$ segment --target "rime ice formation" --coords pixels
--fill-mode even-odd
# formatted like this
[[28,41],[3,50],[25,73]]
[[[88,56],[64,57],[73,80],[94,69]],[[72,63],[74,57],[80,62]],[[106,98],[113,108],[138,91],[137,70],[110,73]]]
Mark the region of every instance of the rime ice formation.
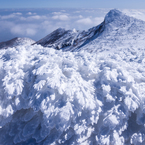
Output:
[[[4,49],[0,50],[0,136],[0,144],[5,145],[78,145],[89,145],[93,144],[100,145],[126,145],[135,144],[133,145],[145,144],[145,71],[145,44],[144,37],[140,30],[144,31],[144,22],[126,16],[116,10],[111,10],[106,16],[104,22],[107,26],[100,36],[81,47],[79,52],[65,52],[47,48],[39,45],[33,45],[17,46],[13,48]],[[121,23],[123,20],[128,22],[125,28]],[[123,41],[124,45],[116,38],[125,38]],[[119,36],[120,32],[125,33],[129,35]],[[131,28],[130,21],[135,24]],[[115,28],[119,25],[120,28],[115,31]],[[114,22],[114,18],[118,20],[120,22]],[[131,39],[135,37],[135,28],[136,30],[136,39]],[[127,27],[131,29],[129,34]],[[102,41],[97,45],[98,40]],[[138,43],[136,40],[140,40]],[[98,48],[100,43],[100,48]]]

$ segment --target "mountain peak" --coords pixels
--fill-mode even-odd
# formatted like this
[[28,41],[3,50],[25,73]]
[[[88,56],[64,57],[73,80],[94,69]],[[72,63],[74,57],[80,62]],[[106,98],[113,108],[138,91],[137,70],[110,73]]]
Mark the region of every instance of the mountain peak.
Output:
[[[109,47],[113,45],[115,41],[118,46],[122,44],[126,41],[119,41],[122,39],[126,40],[126,36],[122,36],[125,34],[131,35],[130,37],[130,41],[137,38],[134,38],[138,35],[137,34],[141,35],[141,33],[145,31],[144,29],[145,23],[145,22],[142,21],[132,17],[126,15],[120,11],[116,9],[111,9],[106,15],[104,20],[101,24],[90,29],[86,31],[76,31],[75,28],[72,32],[72,30],[67,30],[60,28],[59,28],[40,40],[35,43],[47,47],[51,47],[57,49],[62,49],[65,51],[71,50],[72,51],[79,51],[81,47],[82,48],[85,49],[90,48],[90,45],[95,48],[93,51],[96,49],[96,46],[100,47],[101,46],[96,44],[100,44],[100,39],[105,39],[105,43],[109,45]],[[113,43],[112,45],[112,41],[113,39]]]
[[123,19],[121,18],[125,16],[125,14],[124,14],[118,10],[117,9],[113,9],[111,10],[106,14],[105,19],[105,23],[110,23],[115,20],[118,19],[118,20],[121,19]]
[[56,33],[57,32],[58,33],[62,33],[66,31],[64,28],[59,28],[54,31]]

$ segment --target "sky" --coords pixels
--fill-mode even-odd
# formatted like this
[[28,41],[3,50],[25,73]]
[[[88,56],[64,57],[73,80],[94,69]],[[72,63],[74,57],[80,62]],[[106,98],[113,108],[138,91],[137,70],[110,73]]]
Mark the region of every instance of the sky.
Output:
[[0,0],[0,8],[45,8],[43,7],[48,8],[117,8],[140,9],[145,9],[145,0]]
[[86,30],[101,23],[103,21],[104,17],[109,10],[110,9],[86,9],[82,8],[76,9],[68,9],[58,8],[34,9],[28,8],[26,9],[0,9],[0,42],[9,40],[15,37],[27,37],[32,39],[36,41],[44,37],[53,31],[59,28],[64,28],[68,30],[69,29],[73,30],[74,28],[78,30]]

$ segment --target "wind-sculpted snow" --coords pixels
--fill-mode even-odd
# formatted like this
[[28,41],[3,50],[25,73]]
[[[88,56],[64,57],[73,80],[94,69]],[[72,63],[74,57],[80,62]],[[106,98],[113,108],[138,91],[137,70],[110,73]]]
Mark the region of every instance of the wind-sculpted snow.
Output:
[[145,130],[144,126],[145,122],[145,93],[144,89],[145,85],[145,66],[144,51],[134,53],[119,51],[115,53],[102,52],[97,54],[91,54],[83,51],[74,53],[58,51],[53,49],[47,49],[37,45],[31,46],[21,46],[14,48],[10,48],[6,50],[1,50],[0,57],[0,127],[0,144],[5,145],[48,145],[53,144],[57,145],[61,144],[68,145],[82,145],[93,144],[104,145],[145,144]]

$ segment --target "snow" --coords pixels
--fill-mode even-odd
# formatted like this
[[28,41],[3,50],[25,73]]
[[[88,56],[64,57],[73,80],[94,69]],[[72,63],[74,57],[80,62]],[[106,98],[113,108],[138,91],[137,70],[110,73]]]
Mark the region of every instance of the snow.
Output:
[[10,47],[14,47],[22,45],[24,46],[25,45],[30,45],[34,43],[35,43],[35,41],[29,38],[24,38],[26,37],[22,38],[17,37],[15,38],[14,38],[10,40],[5,42],[1,42],[0,45],[0,49],[6,49]]
[[[43,38],[37,42],[35,43],[47,47],[52,47],[55,49],[61,49],[64,51],[75,51],[88,50],[86,51],[93,53],[91,52],[97,53],[103,51],[112,51],[116,53],[116,48],[126,54],[125,50],[130,51],[130,53],[135,53],[137,48],[138,49],[144,49],[145,41],[145,34],[144,36],[145,30],[145,22],[132,17],[130,17],[119,11],[115,9],[114,9],[110,11],[109,11],[105,17],[103,22],[99,25],[89,29],[90,30],[84,31],[79,31],[75,32],[71,30],[67,30],[59,28],[50,34]],[[134,57],[135,58],[131,58],[131,60],[136,58]]]
[[[39,144],[49,144],[53,143],[58,144],[90,144],[94,142],[99,144],[126,144],[128,138],[130,142],[143,143],[145,142],[144,138],[140,138],[139,134],[143,135],[144,129],[144,111],[145,101],[143,85],[145,85],[145,68],[144,61],[140,62],[136,61],[126,61],[122,56],[122,52],[108,54],[104,51],[99,54],[92,54],[84,51],[76,52],[64,52],[51,49],[47,49],[39,45],[35,45],[31,46],[18,46],[14,48],[10,48],[5,50],[1,50],[0,58],[1,66],[0,70],[1,74],[0,79],[0,126],[1,126],[0,131],[1,136],[0,141],[1,144],[9,144],[10,140],[14,144],[28,144],[32,143]],[[131,125],[139,126],[138,131],[130,129]],[[136,120],[131,124],[129,121],[132,116],[136,116]],[[128,136],[125,133],[126,130],[131,130]],[[133,56],[127,55],[131,58]]]
[[[145,89],[145,62],[144,57],[145,53],[144,49],[144,45],[140,44],[137,48],[134,45],[134,49],[125,45],[124,47],[116,47],[116,49],[111,50],[110,45],[107,45],[95,53],[90,53],[87,51],[96,45],[92,41],[93,45],[85,45],[87,49],[76,52],[64,52],[60,50],[59,51],[49,47],[49,48],[38,45],[22,45],[0,50],[0,134],[0,144],[9,145],[11,144],[16,145],[25,144],[46,145],[51,144],[56,145],[63,144],[67,145],[78,144],[85,145],[89,144],[114,145],[145,144]],[[111,45],[110,36],[108,40]]]

